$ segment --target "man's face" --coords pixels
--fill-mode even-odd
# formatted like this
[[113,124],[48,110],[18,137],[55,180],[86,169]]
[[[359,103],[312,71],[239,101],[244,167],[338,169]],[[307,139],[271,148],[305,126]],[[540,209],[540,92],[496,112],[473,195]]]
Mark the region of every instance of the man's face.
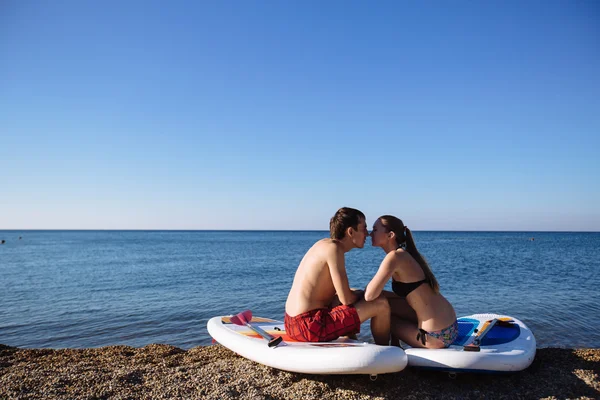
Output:
[[369,236],[367,229],[366,221],[365,219],[361,219],[353,236],[353,241],[357,248],[363,248],[366,240],[366,237]]

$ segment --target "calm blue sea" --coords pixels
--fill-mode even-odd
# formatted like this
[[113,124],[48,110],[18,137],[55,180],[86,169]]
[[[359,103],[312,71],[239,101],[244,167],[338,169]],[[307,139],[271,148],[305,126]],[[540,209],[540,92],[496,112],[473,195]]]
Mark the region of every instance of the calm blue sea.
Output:
[[[0,231],[0,238],[7,242],[0,246],[0,343],[12,346],[34,348],[81,348],[121,344],[139,347],[152,343],[165,343],[184,348],[211,344],[205,323],[211,316],[233,314],[249,308],[257,315],[282,319],[285,301],[297,266],[306,251],[316,240],[328,236],[328,232],[286,231]],[[429,261],[440,283],[442,293],[450,300],[459,315],[483,312],[505,313],[521,319],[533,329],[539,347],[600,347],[600,233],[496,232],[414,232],[416,244]],[[347,254],[347,268],[351,286],[364,288],[376,270],[384,255],[383,250],[372,248],[368,239],[364,249],[356,249]],[[362,339],[371,339],[367,324],[363,324]]]

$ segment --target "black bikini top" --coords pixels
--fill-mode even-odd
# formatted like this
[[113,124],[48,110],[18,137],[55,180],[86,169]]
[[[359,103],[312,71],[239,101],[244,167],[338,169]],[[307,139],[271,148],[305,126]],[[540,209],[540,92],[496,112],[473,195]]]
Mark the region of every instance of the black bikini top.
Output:
[[423,279],[423,280],[415,282],[406,283],[392,280],[392,289],[397,295],[401,297],[405,297],[414,290],[422,284],[427,282],[427,279]]

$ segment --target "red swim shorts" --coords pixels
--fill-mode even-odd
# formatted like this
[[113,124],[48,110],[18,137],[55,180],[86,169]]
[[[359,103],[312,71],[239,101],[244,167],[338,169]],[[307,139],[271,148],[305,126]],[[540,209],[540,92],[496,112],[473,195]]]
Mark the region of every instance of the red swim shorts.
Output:
[[295,340],[305,342],[321,342],[334,340],[341,336],[360,332],[360,319],[354,305],[341,305],[331,309],[327,308],[316,309],[291,317],[286,312],[284,322],[287,335]]

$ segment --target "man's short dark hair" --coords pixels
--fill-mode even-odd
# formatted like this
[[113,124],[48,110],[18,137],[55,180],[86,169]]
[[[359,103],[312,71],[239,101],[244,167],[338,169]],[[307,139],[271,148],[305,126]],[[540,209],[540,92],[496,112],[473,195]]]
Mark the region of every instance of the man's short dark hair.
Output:
[[332,239],[342,239],[345,235],[347,228],[351,227],[356,230],[361,220],[365,220],[365,215],[359,210],[347,207],[341,207],[330,220],[330,234]]

